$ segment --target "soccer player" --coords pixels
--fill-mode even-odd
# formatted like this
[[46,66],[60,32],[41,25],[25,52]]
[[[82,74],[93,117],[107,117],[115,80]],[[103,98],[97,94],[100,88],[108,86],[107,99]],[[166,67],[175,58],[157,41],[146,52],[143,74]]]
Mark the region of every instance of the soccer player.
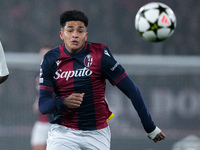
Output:
[[[99,43],[88,42],[87,39],[88,35],[87,31],[88,19],[84,13],[76,10],[62,12],[60,16],[60,23],[61,27],[60,36],[64,43],[53,49],[46,54],[41,65],[39,101],[39,110],[44,114],[54,114],[51,129],[48,135],[47,146],[47,150],[53,150],[57,149],[62,150],[79,150],[83,149],[92,150],[110,150],[111,133],[107,121],[112,118],[113,114],[110,110],[105,100],[105,95],[106,79],[121,90],[127,97],[129,97],[141,120],[143,126],[149,138],[156,142],[164,139],[165,135],[154,123],[146,107],[143,99],[138,88],[130,78],[124,69],[114,58],[106,45]],[[52,98],[52,93],[56,93],[56,98]]]
[[6,62],[3,48],[0,40],[0,84],[3,83],[6,79],[7,81],[7,79],[9,75],[9,73]]
[[[38,119],[34,124],[31,135],[31,142],[32,150],[46,150],[46,142],[48,135],[48,130],[50,129],[51,123],[50,125],[51,115],[49,114],[44,115],[40,113],[38,106],[38,96],[37,96],[33,105],[33,109],[34,113],[38,115]],[[42,61],[43,56],[50,50],[53,48],[51,45],[44,45],[40,50],[39,55],[40,53],[40,58]],[[39,90],[39,74],[36,78],[36,88],[38,92]]]

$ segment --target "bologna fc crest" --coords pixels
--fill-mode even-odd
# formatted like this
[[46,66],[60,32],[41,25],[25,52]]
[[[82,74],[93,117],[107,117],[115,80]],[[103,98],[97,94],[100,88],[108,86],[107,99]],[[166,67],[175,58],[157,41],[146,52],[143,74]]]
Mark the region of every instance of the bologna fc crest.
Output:
[[86,67],[90,67],[92,65],[93,61],[93,57],[89,54],[84,58],[84,64]]

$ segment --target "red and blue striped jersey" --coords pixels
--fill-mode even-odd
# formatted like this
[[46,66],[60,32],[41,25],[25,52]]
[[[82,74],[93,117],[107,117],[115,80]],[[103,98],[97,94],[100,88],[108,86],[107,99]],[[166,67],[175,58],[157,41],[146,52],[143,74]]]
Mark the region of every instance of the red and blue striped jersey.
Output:
[[[57,123],[66,126],[70,128],[84,130],[91,130],[104,128],[108,126],[106,120],[110,117],[112,113],[109,109],[107,104],[105,100],[105,94],[106,78],[114,85],[121,81],[126,75],[126,73],[122,67],[116,61],[110,53],[108,47],[102,44],[98,43],[92,43],[86,42],[84,48],[79,52],[75,54],[69,53],[65,48],[64,44],[60,45],[46,54],[41,65],[40,84],[40,111],[43,113],[53,113],[55,117],[53,123]],[[82,104],[79,108],[68,108],[63,106],[62,102],[64,97],[68,96],[73,93],[85,93]],[[52,99],[51,96],[53,92],[56,94],[56,99]]]
[[[147,133],[152,132],[156,127],[153,122],[144,102],[139,90],[132,80],[128,76],[122,66],[114,59],[107,46],[100,43],[92,43],[86,42],[84,48],[79,52],[75,54],[69,53],[63,44],[53,49],[46,54],[41,64],[39,102],[39,110],[44,114],[54,114],[54,119],[51,123],[56,123],[71,128],[81,130],[94,130],[104,128],[108,126],[107,121],[112,115],[105,100],[105,95],[106,79],[108,79],[111,84],[115,85],[128,97],[129,97],[140,118],[144,128]],[[73,93],[85,93],[82,104],[77,108],[67,108],[63,103],[63,98]],[[56,97],[52,100],[52,94],[55,93]]]

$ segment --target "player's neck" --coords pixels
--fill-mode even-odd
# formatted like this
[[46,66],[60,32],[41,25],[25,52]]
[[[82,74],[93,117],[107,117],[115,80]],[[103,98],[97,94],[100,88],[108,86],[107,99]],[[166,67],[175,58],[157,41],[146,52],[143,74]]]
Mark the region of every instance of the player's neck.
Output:
[[65,46],[68,52],[72,54],[75,54],[79,52],[83,49],[84,45],[82,47],[78,49],[68,48]]

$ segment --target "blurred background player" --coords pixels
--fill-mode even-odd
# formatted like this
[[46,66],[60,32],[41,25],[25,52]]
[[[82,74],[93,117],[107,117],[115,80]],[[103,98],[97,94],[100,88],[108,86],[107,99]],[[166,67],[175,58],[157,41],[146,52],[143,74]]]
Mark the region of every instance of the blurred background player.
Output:
[[1,43],[1,40],[0,43],[0,84],[4,82],[6,79],[7,81],[8,75],[9,77],[9,72],[7,66],[4,53],[3,47]]
[[[49,123],[51,119],[51,114],[43,115],[39,112],[38,105],[38,96],[37,96],[33,105],[33,112],[38,115],[38,121],[36,121],[33,127],[31,135],[31,140],[32,150],[46,150],[46,142],[48,135],[48,131],[50,128],[51,124]],[[40,55],[40,60],[42,60],[44,55],[50,50],[53,48],[51,45],[46,45],[41,48],[39,53]],[[39,73],[38,76],[36,78],[36,88],[38,92],[39,90]]]

